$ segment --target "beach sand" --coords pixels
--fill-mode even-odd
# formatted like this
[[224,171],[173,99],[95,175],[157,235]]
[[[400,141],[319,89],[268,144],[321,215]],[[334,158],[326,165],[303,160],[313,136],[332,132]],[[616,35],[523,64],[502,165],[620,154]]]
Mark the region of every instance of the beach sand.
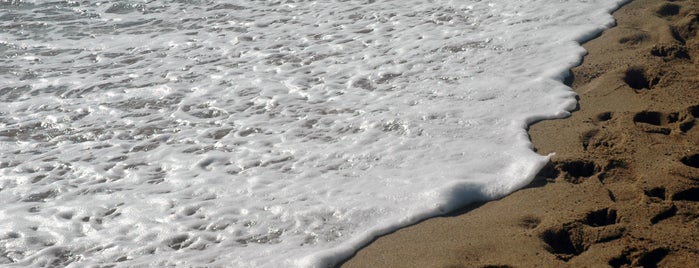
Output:
[[567,119],[542,121],[531,126],[529,132],[536,149],[540,154],[557,153],[531,185],[500,200],[470,206],[455,215],[433,218],[376,239],[345,263],[343,267],[654,267],[699,267],[699,125],[699,5],[697,1],[635,0],[614,13],[618,25],[604,32],[601,36],[584,44],[589,53],[581,65],[575,68],[569,82],[579,96],[579,108]]

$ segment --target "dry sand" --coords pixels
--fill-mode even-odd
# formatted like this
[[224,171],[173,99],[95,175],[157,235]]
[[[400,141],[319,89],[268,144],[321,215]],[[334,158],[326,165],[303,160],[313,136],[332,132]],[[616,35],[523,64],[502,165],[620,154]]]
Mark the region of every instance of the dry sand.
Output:
[[699,125],[699,35],[699,1],[637,0],[626,5],[614,14],[618,25],[583,46],[589,51],[581,66],[575,68],[570,83],[579,95],[579,110],[567,119],[540,122],[530,127],[530,135],[539,153],[557,152],[551,163],[530,186],[505,198],[468,208],[461,214],[430,219],[379,238],[356,254],[343,267],[667,267],[699,267]]

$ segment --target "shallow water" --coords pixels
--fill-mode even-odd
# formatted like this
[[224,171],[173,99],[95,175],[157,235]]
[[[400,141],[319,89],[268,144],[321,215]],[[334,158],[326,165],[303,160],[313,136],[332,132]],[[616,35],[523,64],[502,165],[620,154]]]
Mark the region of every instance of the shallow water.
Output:
[[374,236],[473,201],[497,198],[527,184],[548,158],[533,153],[524,127],[534,120],[564,116],[575,106],[574,93],[561,83],[569,68],[577,63],[584,52],[577,44],[614,23],[609,13],[622,1],[350,1],[36,1],[0,1],[0,192],[0,218],[0,263],[22,266],[74,266],[105,265],[132,266],[326,266],[340,261]]

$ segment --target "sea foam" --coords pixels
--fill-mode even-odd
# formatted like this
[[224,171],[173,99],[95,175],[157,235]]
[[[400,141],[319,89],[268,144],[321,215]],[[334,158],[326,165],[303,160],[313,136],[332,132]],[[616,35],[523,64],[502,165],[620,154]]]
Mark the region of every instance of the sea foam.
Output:
[[471,202],[498,198],[526,185],[549,159],[533,152],[525,127],[534,121],[566,116],[576,105],[573,92],[561,82],[585,52],[578,44],[614,24],[610,14],[623,0],[557,1],[526,0],[401,1],[210,1],[1,1],[0,24],[0,102],[0,201],[0,263],[19,266],[132,266],[323,267],[338,263],[376,236]]

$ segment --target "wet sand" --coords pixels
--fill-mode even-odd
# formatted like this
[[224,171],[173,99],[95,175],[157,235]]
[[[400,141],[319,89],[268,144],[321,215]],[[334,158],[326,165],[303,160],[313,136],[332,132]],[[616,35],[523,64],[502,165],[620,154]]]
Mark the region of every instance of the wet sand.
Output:
[[541,154],[556,153],[551,162],[530,186],[499,200],[465,208],[463,213],[430,219],[379,238],[344,263],[343,267],[655,267],[699,267],[699,125],[699,1],[635,0],[614,13],[618,25],[583,45],[589,52],[581,65],[573,69],[570,84],[579,95],[579,109],[566,119],[543,121],[531,126],[529,132],[536,149]]

